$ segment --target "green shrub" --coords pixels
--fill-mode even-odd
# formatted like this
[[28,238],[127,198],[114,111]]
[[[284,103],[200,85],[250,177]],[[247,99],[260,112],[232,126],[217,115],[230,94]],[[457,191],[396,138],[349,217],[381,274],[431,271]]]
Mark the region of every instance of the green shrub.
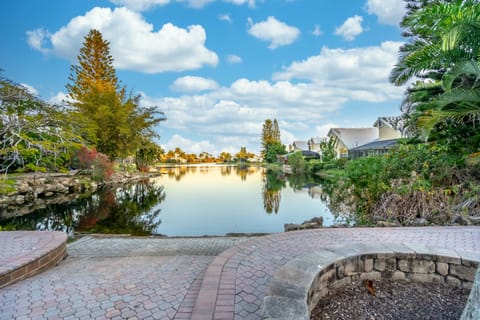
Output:
[[292,154],[288,157],[288,163],[291,167],[293,172],[305,172],[307,168],[307,162],[300,151],[299,151]]
[[[465,158],[461,155],[451,154],[446,148],[432,144],[412,144],[408,145],[400,145],[390,152],[382,156],[360,158],[348,161],[345,166],[338,188],[334,193],[334,197],[350,204],[357,223],[364,224],[372,224],[374,216],[383,213],[378,211],[380,207],[395,213],[389,212],[388,216],[400,221],[406,221],[406,214],[401,210],[407,210],[401,205],[395,207],[395,203],[409,203],[408,216],[410,220],[416,217],[411,214],[418,208],[419,217],[431,216],[432,212],[444,209],[449,205],[441,195],[452,195],[459,194],[460,185],[474,177],[472,169],[465,173]],[[463,186],[462,192],[467,195],[471,187]],[[384,201],[389,198],[390,206],[383,206],[380,202]],[[328,165],[324,163],[323,168],[328,169]]]

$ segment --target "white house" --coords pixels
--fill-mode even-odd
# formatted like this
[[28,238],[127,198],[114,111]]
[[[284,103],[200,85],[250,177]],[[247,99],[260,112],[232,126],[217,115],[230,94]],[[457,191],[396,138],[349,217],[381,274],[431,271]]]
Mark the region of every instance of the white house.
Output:
[[300,151],[309,150],[308,147],[308,143],[305,141],[294,141],[293,144],[293,151]]
[[[337,140],[336,148],[337,158],[348,157],[349,150],[354,149],[358,150],[362,149],[363,154],[367,153],[369,149],[367,145],[371,144],[372,147],[385,149],[390,148],[395,144],[397,139],[401,138],[406,136],[404,125],[404,121],[402,117],[379,117],[374,123],[372,128],[331,128],[326,137],[333,137]],[[385,141],[385,144],[377,143],[381,141]],[[367,148],[359,148],[363,146]]]
[[316,152],[320,152],[320,144],[328,139],[325,137],[311,137],[307,142],[308,146],[308,150]]
[[336,153],[338,158],[343,158],[348,157],[348,151],[353,148],[363,145],[378,139],[378,128],[333,128],[328,131],[327,137],[332,137],[337,141],[335,148]]
[[378,128],[379,132],[379,140],[388,140],[401,138],[406,136],[404,126],[404,119],[401,117],[379,117],[372,126]]

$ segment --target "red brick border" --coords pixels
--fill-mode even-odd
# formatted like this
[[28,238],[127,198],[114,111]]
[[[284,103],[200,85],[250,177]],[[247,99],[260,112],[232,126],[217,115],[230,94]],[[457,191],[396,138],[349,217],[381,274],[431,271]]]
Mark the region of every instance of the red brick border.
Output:
[[27,248],[23,248],[18,255],[13,256],[2,259],[0,257],[0,288],[4,287],[21,280],[42,272],[58,264],[66,255],[66,249],[67,235],[62,232],[24,231],[5,232],[0,233],[0,237],[6,237],[2,240],[9,246],[16,246],[15,240],[21,240],[25,239],[34,244],[34,247]]
[[191,320],[233,319],[234,314],[235,296],[235,286],[236,270],[224,270],[225,263],[234,255],[242,250],[240,246],[235,246],[228,249],[217,256],[209,266],[206,271],[192,314]]

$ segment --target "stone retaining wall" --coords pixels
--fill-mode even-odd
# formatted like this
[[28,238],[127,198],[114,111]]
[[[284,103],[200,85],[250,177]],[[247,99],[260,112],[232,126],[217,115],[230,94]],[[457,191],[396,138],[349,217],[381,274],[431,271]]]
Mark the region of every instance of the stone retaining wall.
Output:
[[342,287],[355,280],[387,278],[397,280],[408,279],[414,281],[434,283],[443,283],[457,287],[472,288],[473,283],[480,258],[480,253],[462,252],[451,250],[399,244],[356,243],[346,246],[330,247],[290,261],[277,273],[271,283],[264,299],[263,319],[310,319],[310,313],[330,289]]

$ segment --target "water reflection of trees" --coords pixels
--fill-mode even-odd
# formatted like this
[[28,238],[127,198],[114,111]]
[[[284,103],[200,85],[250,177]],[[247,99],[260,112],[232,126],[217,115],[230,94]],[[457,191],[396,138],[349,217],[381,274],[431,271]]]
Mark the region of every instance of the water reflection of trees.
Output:
[[13,218],[3,221],[1,225],[13,225],[20,230],[48,230],[63,231],[73,236],[74,231],[97,233],[123,233],[135,235],[145,235],[150,234],[158,227],[161,222],[159,218],[160,209],[154,210],[154,207],[165,199],[165,195],[163,187],[152,184],[146,181],[142,181],[132,185],[115,188],[105,188],[88,197],[79,198],[69,203],[50,205],[31,214]]
[[277,172],[271,170],[267,170],[264,175],[262,191],[262,195],[264,206],[266,213],[270,214],[274,212],[277,214],[279,210],[281,198],[281,190],[286,187],[286,182],[279,176]]
[[[167,167],[163,167],[159,170],[162,174],[166,174],[168,177],[179,181],[188,174],[193,173],[199,172],[203,175],[209,175],[211,171],[211,165],[191,166],[183,165],[178,165],[176,166]],[[247,164],[241,164],[239,165],[223,165],[219,166],[220,170],[220,174],[223,176],[228,176],[234,173],[239,176],[242,181],[246,180],[248,176],[256,173],[260,169],[257,167],[251,166]]]
[[254,174],[256,171],[257,173],[258,168],[256,167],[249,166],[248,164],[244,164],[236,166],[235,165],[235,170],[236,174],[240,177],[242,181],[246,181],[247,177],[248,176]]
[[281,195],[281,190],[287,187],[287,181],[289,186],[296,192],[304,192],[314,199],[319,199],[324,202],[329,203],[330,197],[332,190],[332,185],[323,180],[319,177],[315,175],[303,174],[286,174],[282,172],[271,170],[266,170],[264,175],[262,193],[265,211],[269,214],[274,213],[272,212],[278,213],[280,205]]
[[115,190],[106,190],[102,196],[96,213],[83,215],[80,217],[78,225],[76,229],[80,231],[99,233],[118,233],[137,235],[145,235],[150,234],[160,225],[161,221],[158,217],[160,213],[160,209],[153,210],[156,205],[165,199],[164,188],[144,181],[127,188],[119,188]]
[[194,172],[196,171],[196,167],[181,166],[175,166],[171,167],[168,167],[162,168],[161,173],[167,174],[169,178],[173,178],[177,181],[180,181],[182,177],[183,177],[189,172]]
[[231,174],[232,170],[232,166],[221,166],[220,169],[221,167],[220,171],[221,169],[221,175],[224,176],[229,176]]

